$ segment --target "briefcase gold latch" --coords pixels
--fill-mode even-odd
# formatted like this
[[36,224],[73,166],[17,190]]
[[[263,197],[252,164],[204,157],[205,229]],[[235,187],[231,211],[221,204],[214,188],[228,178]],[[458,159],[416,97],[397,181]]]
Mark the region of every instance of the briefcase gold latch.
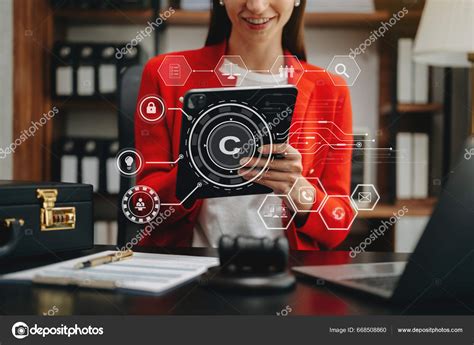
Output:
[[58,193],[58,189],[37,189],[37,198],[43,200],[43,206],[41,209],[41,216],[40,220],[41,226],[41,231],[70,230],[75,228],[76,218],[76,211],[75,207],[55,207]]

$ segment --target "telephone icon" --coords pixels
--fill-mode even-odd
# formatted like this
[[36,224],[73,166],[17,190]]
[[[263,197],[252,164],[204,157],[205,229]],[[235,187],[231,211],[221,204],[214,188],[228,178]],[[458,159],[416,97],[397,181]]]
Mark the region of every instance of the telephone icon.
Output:
[[300,203],[305,204],[313,204],[315,200],[315,191],[313,188],[307,187],[301,187],[299,190],[299,199]]

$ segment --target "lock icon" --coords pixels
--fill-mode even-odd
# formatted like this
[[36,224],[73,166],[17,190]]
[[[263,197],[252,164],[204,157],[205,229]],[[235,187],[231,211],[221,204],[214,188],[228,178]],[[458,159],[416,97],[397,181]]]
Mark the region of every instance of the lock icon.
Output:
[[154,103],[153,102],[149,102],[146,109],[147,114],[156,114],[156,107]]

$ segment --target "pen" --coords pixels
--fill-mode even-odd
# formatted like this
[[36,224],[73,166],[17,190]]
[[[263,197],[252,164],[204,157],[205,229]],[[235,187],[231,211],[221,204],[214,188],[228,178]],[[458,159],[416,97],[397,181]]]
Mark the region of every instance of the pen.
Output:
[[101,265],[119,261],[131,258],[132,254],[134,253],[130,250],[123,252],[119,256],[116,252],[115,254],[111,254],[101,257],[96,258],[82,262],[78,263],[74,266],[74,269],[80,269],[98,266]]

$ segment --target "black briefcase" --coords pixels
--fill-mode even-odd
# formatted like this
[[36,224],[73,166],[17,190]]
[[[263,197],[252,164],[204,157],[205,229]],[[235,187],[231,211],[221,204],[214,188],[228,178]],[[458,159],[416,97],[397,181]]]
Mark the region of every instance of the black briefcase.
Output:
[[93,219],[92,186],[83,184],[63,183],[0,181],[0,257],[9,256],[23,256],[74,250],[90,249],[93,245]]

